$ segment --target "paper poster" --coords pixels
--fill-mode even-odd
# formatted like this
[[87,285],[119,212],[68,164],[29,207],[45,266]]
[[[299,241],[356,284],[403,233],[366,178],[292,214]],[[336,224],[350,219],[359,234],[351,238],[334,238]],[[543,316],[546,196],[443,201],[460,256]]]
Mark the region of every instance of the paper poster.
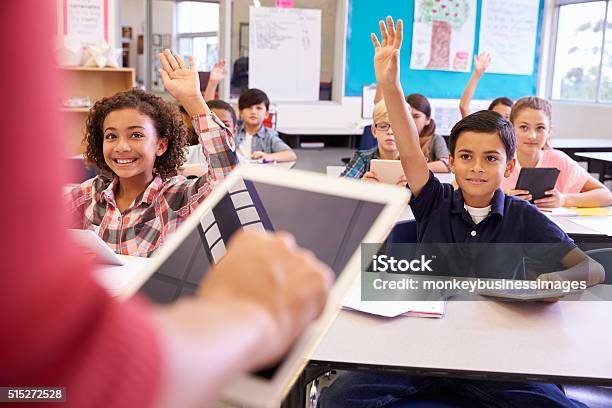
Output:
[[469,72],[471,68],[475,35],[476,0],[416,0],[413,30],[412,49],[410,69]]
[[264,90],[272,101],[318,101],[320,84],[321,28],[321,10],[313,9],[279,8],[256,7],[250,6],[249,42],[249,88],[258,88]]
[[275,0],[275,5],[276,7],[293,8],[294,6],[294,0]]
[[479,52],[488,52],[491,56],[491,63],[486,72],[490,73],[496,73],[520,75],[533,75],[539,11],[539,1],[533,0],[483,0],[480,28]]
[[63,0],[64,37],[69,37],[77,41],[83,46],[92,46],[97,45],[103,40],[108,41],[108,18],[109,20],[108,0]]

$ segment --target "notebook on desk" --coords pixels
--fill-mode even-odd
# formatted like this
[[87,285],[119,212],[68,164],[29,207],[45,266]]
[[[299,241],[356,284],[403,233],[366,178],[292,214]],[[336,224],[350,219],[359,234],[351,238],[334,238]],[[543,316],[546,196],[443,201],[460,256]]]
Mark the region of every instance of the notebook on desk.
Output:
[[440,318],[444,316],[446,304],[446,300],[424,301],[365,301],[361,300],[361,286],[359,280],[351,289],[342,304],[343,308],[373,315],[391,318],[400,316],[419,317]]

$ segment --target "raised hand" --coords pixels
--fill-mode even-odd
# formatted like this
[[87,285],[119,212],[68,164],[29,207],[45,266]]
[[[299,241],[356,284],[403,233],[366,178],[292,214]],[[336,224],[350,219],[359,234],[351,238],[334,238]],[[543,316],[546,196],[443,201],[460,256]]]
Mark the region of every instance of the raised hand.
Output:
[[189,67],[186,66],[182,58],[178,54],[172,53],[170,50],[166,49],[158,55],[162,67],[159,71],[161,77],[165,88],[185,109],[192,116],[207,112],[208,110],[200,91],[199,77],[195,67],[195,63],[193,57],[189,56]]
[[374,33],[370,34],[375,50],[374,61],[374,65],[376,76],[377,83],[391,85],[399,82],[399,75],[400,71],[399,67],[400,51],[402,43],[403,33],[403,23],[400,18],[395,26],[392,17],[388,16],[386,20],[386,26],[382,19],[379,23],[382,41],[380,42]]
[[210,74],[209,81],[215,82],[219,82],[223,80],[227,75],[226,61],[222,58],[221,60],[214,64],[211,70]]
[[484,52],[474,57],[474,59],[475,71],[481,74],[483,74],[488,68],[491,62],[491,57],[489,53]]

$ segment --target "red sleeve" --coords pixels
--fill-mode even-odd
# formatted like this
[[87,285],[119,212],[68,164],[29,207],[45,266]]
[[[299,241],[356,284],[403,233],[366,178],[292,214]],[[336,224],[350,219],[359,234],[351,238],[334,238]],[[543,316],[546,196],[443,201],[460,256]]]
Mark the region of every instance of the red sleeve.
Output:
[[0,208],[2,227],[0,290],[0,385],[57,386],[67,387],[67,400],[71,406],[145,407],[154,404],[163,369],[158,339],[145,304],[138,301],[122,304],[113,300],[93,281],[89,264],[78,256],[66,241],[64,203],[61,186],[64,179],[60,158],[65,152],[62,142],[63,133],[57,109],[60,98],[52,52],[55,20],[55,2],[24,1],[5,3],[0,14],[0,36],[8,41],[4,53],[6,60],[0,67],[1,88],[11,98],[1,98],[0,113],[3,130],[3,145],[0,151],[0,167],[3,181]]

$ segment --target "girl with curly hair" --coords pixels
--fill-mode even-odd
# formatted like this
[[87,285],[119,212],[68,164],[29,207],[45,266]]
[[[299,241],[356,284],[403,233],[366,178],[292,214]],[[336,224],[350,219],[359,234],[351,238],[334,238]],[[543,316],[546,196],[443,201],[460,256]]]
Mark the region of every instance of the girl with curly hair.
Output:
[[167,235],[173,232],[210,193],[214,185],[235,167],[237,159],[231,134],[207,106],[199,90],[199,81],[192,56],[187,69],[181,57],[166,50],[159,57],[162,66],[160,72],[165,88],[189,113],[208,164],[208,172],[200,178],[191,180],[177,175],[177,170],[184,163],[187,132],[176,107],[154,95],[137,89],[123,92],[97,102],[91,110],[87,121],[85,140],[87,146],[85,157],[110,176],[100,175],[83,183],[66,196],[68,210],[74,218],[73,228],[94,230],[116,253],[147,257],[163,243]]

